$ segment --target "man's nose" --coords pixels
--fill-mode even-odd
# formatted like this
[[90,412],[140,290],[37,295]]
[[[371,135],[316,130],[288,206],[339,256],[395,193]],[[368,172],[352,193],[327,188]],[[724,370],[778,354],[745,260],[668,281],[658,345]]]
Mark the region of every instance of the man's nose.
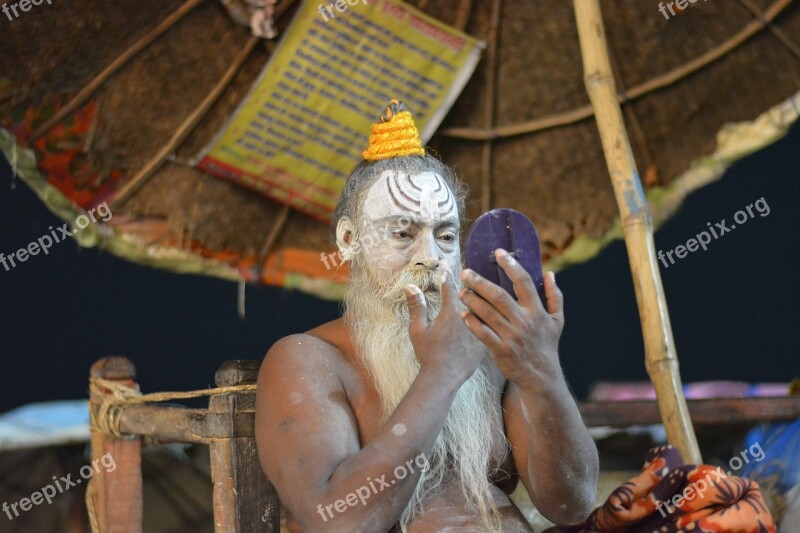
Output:
[[426,235],[421,240],[419,249],[414,260],[414,266],[434,270],[438,268],[440,262],[439,251],[436,245],[433,235]]
[[436,270],[439,265],[439,259],[419,259],[414,265],[420,267],[430,270]]

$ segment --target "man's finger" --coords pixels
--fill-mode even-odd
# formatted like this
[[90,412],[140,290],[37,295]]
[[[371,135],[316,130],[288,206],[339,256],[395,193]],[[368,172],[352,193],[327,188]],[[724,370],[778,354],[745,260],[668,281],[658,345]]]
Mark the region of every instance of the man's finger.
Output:
[[544,287],[547,300],[547,310],[549,314],[563,317],[563,294],[556,284],[555,279],[555,272],[549,271],[546,277]]
[[425,329],[428,325],[427,306],[423,292],[417,285],[410,284],[405,286],[404,290],[408,305],[409,315],[409,332],[420,331]]
[[518,310],[518,306],[509,293],[505,291],[502,287],[488,280],[476,272],[470,269],[465,269],[462,273],[463,286],[473,291],[491,305],[506,318],[509,322],[513,322],[517,316]]
[[447,267],[442,266],[440,274],[441,278],[441,312],[444,313],[456,308],[456,303],[458,300],[457,290],[452,274]]
[[461,291],[460,296],[462,303],[467,306],[474,315],[493,330],[499,337],[503,337],[505,332],[506,334],[510,326],[508,320],[491,305],[482,298],[473,292],[465,288]]
[[486,346],[492,354],[498,353],[502,346],[502,340],[487,326],[482,322],[473,314],[469,311],[465,310],[460,313],[460,315],[465,324],[472,334]]
[[[529,273],[505,250],[501,249],[496,249],[495,254],[498,263],[512,282],[516,294],[520,305],[527,307],[534,305],[539,298],[532,279]],[[542,308],[544,308],[544,302],[541,302]]]

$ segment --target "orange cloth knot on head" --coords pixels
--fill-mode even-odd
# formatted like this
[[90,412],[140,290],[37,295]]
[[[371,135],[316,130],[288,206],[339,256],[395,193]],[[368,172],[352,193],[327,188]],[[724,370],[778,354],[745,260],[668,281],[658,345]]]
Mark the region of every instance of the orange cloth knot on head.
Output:
[[387,107],[379,122],[372,125],[368,148],[363,153],[364,160],[375,161],[395,157],[413,155],[426,155],[420,139],[419,134],[411,114],[403,104],[394,98]]

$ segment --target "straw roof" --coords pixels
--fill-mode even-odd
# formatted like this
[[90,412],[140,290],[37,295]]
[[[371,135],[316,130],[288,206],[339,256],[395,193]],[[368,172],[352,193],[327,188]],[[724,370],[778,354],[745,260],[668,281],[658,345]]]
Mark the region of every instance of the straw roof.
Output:
[[[84,245],[98,244],[130,259],[167,268],[296,287],[328,297],[339,297],[343,272],[335,278],[320,265],[319,253],[331,250],[326,224],[287,208],[253,191],[196,170],[196,157],[232,115],[267,61],[276,41],[259,40],[231,19],[221,4],[210,0],[117,0],[101,8],[88,0],[73,0],[67,3],[42,4],[12,21],[0,20],[0,127],[0,145],[21,175],[60,216],[69,221],[85,207],[107,200],[115,211],[107,226],[80,238]],[[588,258],[615,233],[617,210],[584,83],[572,3],[561,0],[413,1],[412,5],[489,43],[477,70],[430,144],[471,187],[468,220],[490,207],[513,207],[532,217],[543,239],[543,256],[556,266]],[[603,1],[607,35],[629,132],[643,181],[659,220],[673,211],[687,189],[709,181],[732,159],[729,153],[710,162],[711,173],[698,180],[678,182],[693,162],[715,152],[718,132],[726,124],[751,120],[800,91],[800,7],[789,0],[702,1],[666,20],[653,2]],[[76,109],[52,127],[45,121],[83,89],[87,95]],[[276,15],[279,35],[285,30],[297,5],[292,0],[279,0]],[[137,174],[143,177],[123,202],[113,202]],[[761,144],[780,135],[797,114],[776,125]],[[93,89],[90,82],[112,64],[113,74]],[[216,88],[222,93],[207,106],[203,105]],[[748,135],[765,132],[757,122]],[[747,150],[733,148],[736,157]]]

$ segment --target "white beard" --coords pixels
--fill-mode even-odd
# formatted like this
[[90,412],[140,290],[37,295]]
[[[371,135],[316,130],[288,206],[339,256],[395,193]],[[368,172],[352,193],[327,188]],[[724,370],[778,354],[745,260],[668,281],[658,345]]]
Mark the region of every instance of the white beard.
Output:
[[[433,271],[405,270],[391,278],[367,265],[361,253],[352,262],[345,318],[361,361],[366,367],[381,398],[384,424],[405,396],[418,373],[419,367],[408,333],[409,314],[403,288],[411,282],[421,288],[435,287],[437,291],[425,293],[429,318],[435,318],[441,306],[438,277]],[[467,502],[478,510],[487,528],[494,530],[497,526],[497,512],[490,490],[490,462],[494,443],[501,442],[508,453],[496,387],[491,382],[486,364],[488,352],[485,360],[457,392],[442,431],[438,436],[428,460],[429,468],[423,472],[408,505],[401,516],[400,523],[402,529],[421,512],[428,497],[434,495],[443,482],[458,483]],[[452,276],[459,285],[458,271]]]

